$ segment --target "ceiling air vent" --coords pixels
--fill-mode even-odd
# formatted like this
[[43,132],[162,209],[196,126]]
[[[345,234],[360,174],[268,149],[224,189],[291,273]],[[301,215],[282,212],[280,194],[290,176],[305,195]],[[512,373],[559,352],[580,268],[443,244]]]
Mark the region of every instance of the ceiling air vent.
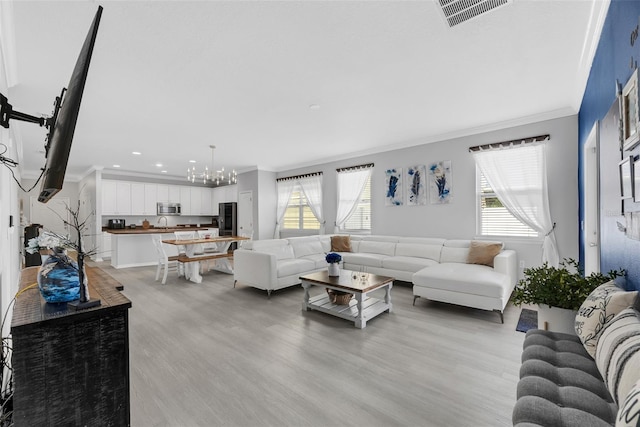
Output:
[[438,2],[444,15],[444,17],[450,27],[453,27],[459,24],[489,12],[506,5],[512,3],[513,0],[438,0]]

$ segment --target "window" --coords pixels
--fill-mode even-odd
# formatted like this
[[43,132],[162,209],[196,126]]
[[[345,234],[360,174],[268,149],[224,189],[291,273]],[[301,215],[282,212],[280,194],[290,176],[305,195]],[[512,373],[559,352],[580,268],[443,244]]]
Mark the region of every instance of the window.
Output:
[[538,237],[538,233],[520,221],[507,210],[500,201],[480,170],[477,171],[479,210],[479,229],[478,234],[485,236],[504,236],[527,237]]
[[349,231],[371,231],[371,175],[369,175],[366,182],[364,189],[357,203],[357,206],[353,213],[348,217],[343,226],[343,229]]
[[320,230],[320,224],[308,204],[300,185],[296,183],[288,203],[283,220],[283,229],[292,230]]

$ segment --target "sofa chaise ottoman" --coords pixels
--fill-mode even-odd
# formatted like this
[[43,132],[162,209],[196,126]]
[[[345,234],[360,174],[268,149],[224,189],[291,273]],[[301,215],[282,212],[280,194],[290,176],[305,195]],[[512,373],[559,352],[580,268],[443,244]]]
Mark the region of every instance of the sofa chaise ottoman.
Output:
[[[445,240],[443,244],[440,256],[439,263],[423,269],[415,273],[412,278],[414,299],[414,306],[417,298],[423,297],[432,300],[497,312],[500,316],[500,321],[504,323],[503,312],[517,283],[516,254],[511,250],[503,250],[502,242],[475,242],[467,240]],[[475,259],[470,262],[470,257]]]

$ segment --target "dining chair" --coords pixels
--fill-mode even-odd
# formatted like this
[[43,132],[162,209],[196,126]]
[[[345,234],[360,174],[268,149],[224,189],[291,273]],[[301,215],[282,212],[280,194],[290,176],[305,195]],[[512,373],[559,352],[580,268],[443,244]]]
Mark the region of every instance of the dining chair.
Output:
[[[174,234],[176,240],[193,240],[197,238],[196,231],[175,231]],[[183,245],[178,245],[178,251],[182,254],[186,254],[186,247]],[[197,253],[202,253],[201,245],[197,245],[194,252]]]
[[[204,230],[197,230],[198,238],[204,239],[208,237],[206,236],[213,237],[218,237],[218,229],[208,229]],[[214,253],[219,252],[219,248],[218,243],[214,242],[209,243],[202,245],[204,253]]]
[[180,264],[177,260],[179,256],[168,256],[165,250],[162,242],[162,238],[161,234],[152,234],[151,237],[153,243],[156,250],[158,261],[155,280],[157,281],[159,278],[161,269],[164,268],[164,272],[162,282],[163,285],[166,284],[166,280],[168,275],[168,270],[171,268],[175,268],[180,275]]
[[[176,240],[193,240],[199,238],[197,231],[175,231],[174,233]],[[204,244],[196,244],[194,248],[194,255],[200,255],[204,253]],[[209,269],[208,260],[199,262],[200,267],[199,269],[201,274],[203,271],[203,263],[206,262],[207,266],[207,272]],[[181,254],[186,254],[186,247],[182,245],[178,245],[178,249]]]
[[[203,254],[210,254],[221,253],[220,248],[222,244],[216,242],[212,242],[201,245]],[[217,228],[210,229],[202,230],[197,230],[198,238],[205,239],[209,236],[210,237],[218,237],[219,233]],[[211,268],[210,262],[213,261],[215,265],[216,260],[207,260],[205,261],[201,261],[201,263],[206,263],[206,271],[209,271]],[[201,271],[205,270],[201,267]]]

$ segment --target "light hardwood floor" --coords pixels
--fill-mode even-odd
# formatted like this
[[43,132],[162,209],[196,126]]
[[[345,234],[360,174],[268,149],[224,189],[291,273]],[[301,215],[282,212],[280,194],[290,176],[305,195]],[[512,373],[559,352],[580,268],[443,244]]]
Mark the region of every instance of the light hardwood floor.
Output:
[[413,307],[411,286],[406,283],[396,284],[392,291],[393,312],[381,314],[360,330],[347,321],[318,312],[301,312],[303,290],[299,286],[277,291],[268,300],[266,292],[240,285],[233,289],[233,276],[216,272],[205,273],[201,285],[189,282],[170,272],[166,285],[154,281],[155,267],[115,270],[105,262],[96,264],[125,285],[124,293],[132,302],[130,317],[131,420],[134,427],[165,426],[511,426],[511,412],[514,404],[524,334],[514,330],[521,310],[509,305],[505,312],[505,323],[501,325],[497,314],[419,299]]

